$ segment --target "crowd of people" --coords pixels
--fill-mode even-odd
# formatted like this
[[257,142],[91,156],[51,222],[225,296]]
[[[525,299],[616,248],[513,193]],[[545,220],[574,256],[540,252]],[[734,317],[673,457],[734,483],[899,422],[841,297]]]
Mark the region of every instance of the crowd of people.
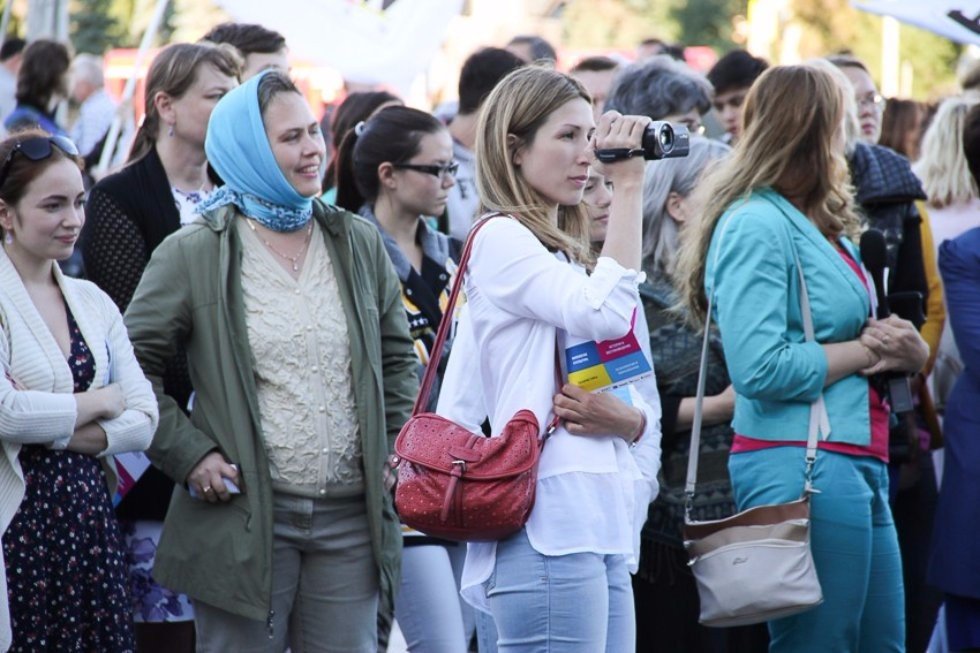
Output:
[[[160,49],[146,75],[141,121],[123,162],[92,175],[120,109],[106,90],[101,59],[50,40],[6,39],[0,49],[0,439],[6,454],[0,463],[0,651],[384,651],[396,620],[412,653],[658,651],[694,653],[921,652],[940,638],[948,651],[980,650],[980,556],[974,536],[980,517],[976,403],[980,392],[980,69],[963,79],[964,92],[932,105],[881,96],[865,63],[847,53],[782,67],[735,49],[702,75],[683,61],[683,49],[648,38],[633,62],[593,55],[560,69],[554,47],[535,35],[473,52],[460,68],[458,102],[423,111],[385,89],[351,93],[321,121],[291,78],[285,37],[259,25],[225,23],[196,41]],[[451,327],[427,409],[484,437],[494,437],[518,410],[531,410],[543,434],[534,505],[523,529],[498,541],[451,542],[400,524],[390,485],[398,479],[389,459],[447,319]],[[805,476],[812,480],[810,544],[824,599],[816,608],[767,622],[728,628],[705,628],[684,542],[684,520],[720,520],[742,509],[797,500]],[[568,347],[635,340],[653,371],[595,393],[573,382]],[[597,150],[638,153],[652,121],[667,121],[692,135],[686,156],[647,161],[633,154],[601,162]],[[886,273],[877,288],[859,241],[867,229],[882,232]],[[698,492],[684,491],[690,455],[700,461]],[[809,471],[802,449],[816,428],[820,454]],[[898,402],[895,379],[908,379],[912,404]],[[465,301],[448,310],[453,285],[461,285]],[[704,401],[696,401],[702,354]]]

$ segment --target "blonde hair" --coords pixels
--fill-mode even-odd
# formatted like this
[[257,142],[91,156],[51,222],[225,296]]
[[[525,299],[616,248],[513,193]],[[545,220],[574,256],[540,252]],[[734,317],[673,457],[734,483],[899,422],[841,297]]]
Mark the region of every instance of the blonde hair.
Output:
[[963,138],[966,115],[980,100],[973,95],[950,98],[942,102],[924,136],[919,160],[913,166],[913,171],[921,180],[930,206],[940,208],[959,203],[964,203],[978,197],[978,186],[971,173],[964,153]]
[[824,235],[835,238],[843,234],[853,238],[860,232],[860,219],[855,211],[847,164],[842,149],[834,146],[844,119],[845,89],[823,65],[805,64],[770,68],[759,77],[747,96],[743,115],[744,131],[731,156],[714,167],[695,192],[703,209],[700,222],[692,226],[693,232],[682,244],[675,274],[682,301],[686,304],[691,321],[698,325],[705,321],[707,304],[704,289],[706,255],[717,223],[731,205],[759,189],[770,187],[793,201]]
[[552,224],[548,211],[553,205],[527,182],[513,161],[518,148],[531,145],[539,129],[552,113],[570,101],[581,99],[591,104],[591,98],[582,85],[572,77],[543,66],[532,65],[517,69],[506,76],[491,92],[480,111],[476,138],[477,186],[483,207],[487,210],[510,214],[530,230],[547,249],[564,252],[574,261],[590,266],[592,261],[588,214],[584,204],[558,207],[558,225]]

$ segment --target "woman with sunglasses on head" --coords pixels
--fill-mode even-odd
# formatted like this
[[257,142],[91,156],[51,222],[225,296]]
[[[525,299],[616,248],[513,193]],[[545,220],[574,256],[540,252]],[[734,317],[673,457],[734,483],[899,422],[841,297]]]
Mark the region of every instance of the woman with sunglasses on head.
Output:
[[[427,225],[425,217],[442,215],[458,164],[453,159],[453,143],[447,128],[430,114],[406,107],[387,107],[347,132],[337,156],[337,204],[358,212],[378,227],[401,283],[403,303],[417,355],[419,378],[424,373],[454,278],[461,244]],[[472,628],[472,612],[460,603],[458,577],[461,573],[464,545],[432,538],[403,526],[404,544],[401,587],[397,596],[395,614],[410,651],[429,653],[465,653]],[[433,408],[438,391],[432,394]]]
[[[499,651],[631,651],[635,645],[635,624],[629,574],[636,564],[640,525],[656,489],[659,414],[631,387],[625,393],[632,405],[610,393],[593,394],[556,378],[557,353],[571,338],[600,341],[622,338],[631,332],[637,310],[640,255],[641,196],[644,162],[638,158],[601,165],[594,158],[594,149],[638,148],[648,118],[606,113],[595,127],[590,96],[576,79],[546,68],[533,66],[510,72],[487,97],[476,134],[477,180],[483,206],[493,211],[475,234],[464,284],[466,296],[438,404],[438,413],[478,434],[486,417],[496,433],[522,408],[533,411],[543,437],[554,416],[562,420],[544,444],[539,464],[534,507],[523,530],[497,542],[469,542],[462,583],[464,598],[495,617]],[[590,253],[588,217],[581,203],[592,165],[617,185],[605,241],[597,261]]]
[[[211,114],[205,146],[208,159],[225,183],[201,205],[201,219],[167,238],[153,254],[125,316],[137,355],[156,391],[164,421],[149,452],[152,462],[177,483],[167,516],[153,573],[161,583],[187,593],[194,601],[198,652],[334,650],[365,652],[377,650],[377,615],[391,609],[401,546],[391,495],[383,486],[382,474],[393,440],[408,417],[417,388],[416,365],[397,279],[375,226],[317,200],[326,148],[317,122],[297,87],[284,74],[270,69],[225,95]],[[195,388],[194,408],[189,418],[161,386],[162,376],[179,345],[184,347]]]
[[[160,51],[151,64],[146,83],[144,116],[126,167],[102,180],[91,189],[87,203],[88,218],[81,244],[87,278],[103,289],[124,312],[152,253],[165,237],[195,219],[194,207],[212,192],[217,181],[209,171],[204,149],[205,130],[211,110],[221,97],[236,86],[242,60],[231,47],[199,43],[171,45]],[[151,574],[153,559],[174,484],[161,472],[151,467],[140,477],[116,508],[129,547],[134,594],[133,603],[139,652],[188,653],[194,649],[193,609],[186,597],[159,585]],[[191,384],[182,352],[171,360],[164,378],[164,389],[186,410],[190,410]]]
[[71,140],[32,129],[0,141],[0,229],[3,239],[0,258],[0,435],[5,455],[0,458],[0,522],[3,542],[0,575],[0,650],[32,652],[41,650],[132,651],[134,646],[126,562],[121,536],[113,514],[110,487],[116,483],[112,454],[146,449],[159,419],[151,388],[136,361],[121,316],[109,297],[91,283],[64,277],[56,263],[71,255],[84,221],[81,160]]

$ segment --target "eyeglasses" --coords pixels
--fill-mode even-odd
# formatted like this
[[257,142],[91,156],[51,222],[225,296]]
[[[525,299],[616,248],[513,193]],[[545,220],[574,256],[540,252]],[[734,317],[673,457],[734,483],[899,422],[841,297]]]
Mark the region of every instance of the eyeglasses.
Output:
[[857,104],[859,108],[872,107],[878,111],[883,111],[886,104],[886,98],[876,92],[857,99]]
[[42,161],[50,157],[55,146],[68,156],[78,156],[79,153],[74,143],[66,137],[53,135],[55,136],[39,136],[26,139],[15,144],[6,157],[0,169],[0,188],[5,182],[15,155],[19,152],[32,162]]
[[399,164],[392,164],[393,168],[411,170],[431,175],[438,178],[442,178],[447,175],[450,177],[455,178],[459,168],[459,163],[456,161],[452,161],[444,165]]

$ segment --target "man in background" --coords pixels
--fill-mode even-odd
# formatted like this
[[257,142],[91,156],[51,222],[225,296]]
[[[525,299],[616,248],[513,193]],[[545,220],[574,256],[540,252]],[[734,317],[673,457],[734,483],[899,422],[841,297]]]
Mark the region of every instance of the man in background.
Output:
[[706,75],[714,88],[715,93],[712,104],[726,133],[722,140],[731,145],[736,144],[741,132],[743,104],[750,88],[754,82],[769,66],[768,61],[753,56],[744,50],[734,50],[721,57]]
[[112,124],[117,106],[104,88],[104,75],[102,58],[95,55],[82,53],[76,56],[70,69],[71,81],[70,94],[72,99],[78,106],[77,118],[68,133],[83,158],[91,155],[105,136]]
[[581,82],[591,96],[595,121],[597,125],[600,117],[604,111],[606,100],[620,67],[619,63],[610,57],[602,56],[594,56],[583,59],[570,69],[569,74]]
[[245,61],[240,82],[243,83],[260,72],[273,67],[287,74],[290,69],[285,38],[277,32],[256,24],[250,24],[229,22],[220,24],[203,36],[201,40],[217,43],[227,43],[238,49]]
[[448,126],[453,142],[454,158],[459,164],[455,185],[449,191],[447,206],[449,235],[464,241],[481,206],[476,186],[475,140],[479,110],[486,98],[500,80],[512,71],[524,65],[524,61],[507,50],[491,47],[478,50],[464,62],[460,75],[458,88],[459,102],[458,112]]

